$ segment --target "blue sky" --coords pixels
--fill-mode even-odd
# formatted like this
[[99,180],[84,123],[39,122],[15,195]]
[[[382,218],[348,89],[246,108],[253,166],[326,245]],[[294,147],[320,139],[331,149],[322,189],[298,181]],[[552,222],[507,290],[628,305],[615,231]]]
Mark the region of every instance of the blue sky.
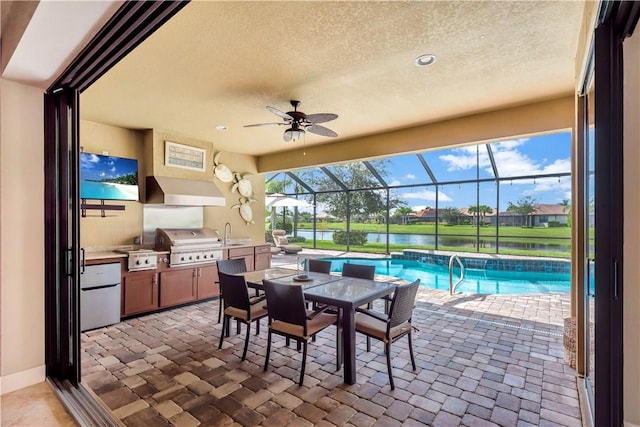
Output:
[[[500,178],[571,172],[571,134],[566,132],[525,138],[506,140],[490,143]],[[486,144],[424,152],[422,154],[438,182],[447,182],[488,178],[494,178]],[[524,196],[532,196],[538,203],[551,204],[560,204],[562,200],[571,198],[571,180],[569,176],[558,178],[515,179],[500,182],[500,211],[506,210],[510,202],[515,203]],[[415,154],[388,157],[387,173],[384,178],[389,186],[433,183]],[[449,207],[464,208],[476,204],[477,196],[476,183],[471,184],[447,184],[439,186],[439,207]],[[435,207],[435,186],[399,189],[393,190],[393,196],[401,199],[416,211],[428,206]],[[496,186],[494,182],[480,183],[479,204],[496,208]],[[372,164],[376,165],[377,161],[373,159]]]
[[[541,136],[496,142],[490,144],[500,177],[517,177],[521,176],[571,172],[571,157],[570,153],[571,139],[570,133],[560,133]],[[438,181],[443,182],[495,177],[485,145],[473,146],[426,152],[422,154]],[[502,181],[500,188],[500,210],[506,210],[509,201],[514,203],[524,196],[531,196],[539,203],[556,204],[571,197],[571,182],[569,176],[560,178],[545,178]],[[414,154],[389,159],[391,176],[388,180],[388,185],[404,185],[431,181]],[[439,206],[463,208],[476,203],[476,184],[451,184],[439,187]],[[409,206],[418,209],[428,206],[435,207],[435,194],[434,187],[396,190],[395,196],[406,201]],[[495,207],[496,187],[494,183],[480,183],[479,203]]]
[[137,173],[137,160],[133,159],[128,159],[110,156],[105,156],[87,153],[81,153],[80,161],[81,165],[81,179],[98,181],[109,178],[113,178]]

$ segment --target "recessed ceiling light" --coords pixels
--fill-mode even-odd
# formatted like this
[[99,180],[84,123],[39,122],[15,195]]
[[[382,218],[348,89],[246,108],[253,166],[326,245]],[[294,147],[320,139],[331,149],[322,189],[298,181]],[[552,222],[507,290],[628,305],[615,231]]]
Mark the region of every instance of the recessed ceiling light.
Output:
[[422,67],[431,65],[435,63],[436,61],[436,56],[433,54],[425,54],[416,58],[415,62],[416,66]]
[[225,131],[229,129],[230,128],[226,125],[218,125],[214,128],[219,131]]

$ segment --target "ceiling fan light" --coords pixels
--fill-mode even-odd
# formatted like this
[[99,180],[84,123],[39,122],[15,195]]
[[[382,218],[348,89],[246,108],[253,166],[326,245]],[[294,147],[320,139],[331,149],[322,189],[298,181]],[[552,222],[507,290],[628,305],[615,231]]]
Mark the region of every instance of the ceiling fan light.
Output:
[[287,129],[284,131],[283,138],[286,141],[297,141],[303,138],[306,131],[296,126]]

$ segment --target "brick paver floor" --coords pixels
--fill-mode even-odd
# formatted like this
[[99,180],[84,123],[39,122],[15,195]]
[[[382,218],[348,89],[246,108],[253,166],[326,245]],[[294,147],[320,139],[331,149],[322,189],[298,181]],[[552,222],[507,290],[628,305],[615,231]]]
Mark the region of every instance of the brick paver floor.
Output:
[[444,292],[421,287],[414,315],[414,347],[417,369],[412,372],[406,339],[392,345],[392,362],[396,388],[390,391],[383,347],[374,341],[371,352],[366,352],[365,339],[358,335],[357,354],[357,383],[349,386],[342,383],[342,370],[335,372],[334,328],[327,328],[310,344],[304,386],[297,386],[301,357],[294,345],[286,347],[282,338],[274,336],[269,369],[263,373],[266,333],[265,322],[259,335],[252,334],[246,361],[240,362],[245,332],[225,338],[223,350],[217,350],[221,326],[217,323],[218,301],[209,301],[136,318],[82,334],[82,381],[91,388],[126,426],[218,426],[231,425],[254,426],[413,426],[582,426],[575,372],[563,363],[562,332],[563,318],[569,315],[569,294],[501,295],[449,295]]

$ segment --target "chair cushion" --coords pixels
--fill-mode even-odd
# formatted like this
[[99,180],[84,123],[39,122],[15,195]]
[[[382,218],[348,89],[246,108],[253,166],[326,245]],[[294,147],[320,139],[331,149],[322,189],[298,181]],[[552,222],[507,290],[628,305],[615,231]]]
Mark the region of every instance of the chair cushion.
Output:
[[288,245],[280,245],[279,247],[283,250],[288,253],[296,253],[301,251],[302,249],[300,246],[296,245],[286,244]]
[[[375,338],[387,343],[388,340],[386,336],[386,323],[371,316],[361,313],[356,313],[356,331]],[[389,338],[392,340],[396,337],[409,331],[411,327],[410,322],[405,322],[391,329]]]
[[307,335],[303,335],[303,326],[275,320],[268,326],[274,331],[280,332],[289,335],[299,337],[304,339],[308,339],[316,333],[336,322],[337,318],[335,314],[322,313],[312,319],[307,321]]
[[249,322],[258,318],[263,317],[267,315],[267,310],[264,304],[258,303],[250,306],[250,318],[247,318],[247,311],[233,307],[227,307],[224,311],[225,315],[228,315],[238,319],[244,320],[245,322]]

